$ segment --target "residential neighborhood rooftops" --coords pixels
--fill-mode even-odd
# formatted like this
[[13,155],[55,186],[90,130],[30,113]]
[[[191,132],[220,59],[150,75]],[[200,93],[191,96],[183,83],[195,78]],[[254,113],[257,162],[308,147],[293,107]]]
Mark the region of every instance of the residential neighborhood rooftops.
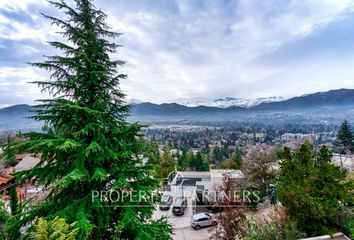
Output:
[[8,174],[4,173],[0,173],[0,184],[6,183],[8,181],[14,178],[14,177]]
[[4,173],[0,173],[0,192],[1,192],[6,189],[14,185],[15,181],[15,178],[12,176],[8,174]]
[[27,155],[28,154],[16,154],[15,158],[16,158],[17,161],[20,161],[24,159]]
[[349,171],[354,171],[354,156],[352,155],[338,154],[334,153],[332,159],[333,163],[338,166],[342,167],[348,170]]
[[15,169],[17,172],[31,169],[32,168],[37,165],[40,161],[40,159],[32,156],[30,155],[26,155],[15,167]]

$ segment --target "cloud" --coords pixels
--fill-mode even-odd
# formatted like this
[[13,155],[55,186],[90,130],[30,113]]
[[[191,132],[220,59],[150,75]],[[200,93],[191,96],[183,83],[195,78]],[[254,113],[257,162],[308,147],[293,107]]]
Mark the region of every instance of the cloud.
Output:
[[[27,83],[36,80],[46,80],[46,74],[40,71],[35,71],[31,68],[27,66],[24,67],[4,67],[0,68],[0,92],[1,90],[0,99],[0,105],[5,106],[12,105],[20,103],[32,103],[38,98],[40,90],[34,85]],[[45,97],[44,93],[41,97]]]
[[[224,0],[133,0],[129,1],[97,0],[94,4],[108,14],[108,22],[115,31],[125,33],[116,41],[124,46],[112,57],[126,60],[127,64],[120,71],[128,74],[129,78],[121,82],[123,90],[127,92],[129,97],[151,102],[169,102],[197,98],[213,98],[232,96],[252,98],[275,95],[280,96],[289,96],[333,88],[354,87],[352,80],[354,75],[352,54],[354,49],[351,39],[353,39],[353,1],[320,0],[298,1]],[[1,77],[3,83],[15,81],[25,76],[10,74],[8,69],[20,69],[31,72],[26,78],[36,78],[37,70],[26,67],[21,63],[27,61],[38,61],[43,54],[49,55],[53,51],[43,42],[59,38],[53,27],[39,16],[39,11],[56,15],[56,11],[44,1],[27,0],[20,3],[16,1],[2,0],[0,5],[0,73],[4,67],[7,71]],[[39,96],[39,90],[32,90],[23,97],[13,96],[10,104],[31,101]],[[11,91],[16,92],[15,86],[10,84],[5,90],[10,99]],[[19,80],[21,88],[29,87],[23,81]],[[8,104],[6,98],[2,98],[0,104]],[[0,94],[5,91],[0,84]]]
[[269,64],[273,64],[280,65],[292,63],[315,61],[321,61],[321,59],[342,58],[354,58],[354,42],[351,40],[354,39],[354,30],[352,27],[354,24],[354,14],[351,13],[345,14],[336,20],[324,25],[318,25],[312,29],[312,33],[303,37],[286,42],[278,47],[277,49],[267,54],[260,56],[259,61],[264,62],[269,62]]

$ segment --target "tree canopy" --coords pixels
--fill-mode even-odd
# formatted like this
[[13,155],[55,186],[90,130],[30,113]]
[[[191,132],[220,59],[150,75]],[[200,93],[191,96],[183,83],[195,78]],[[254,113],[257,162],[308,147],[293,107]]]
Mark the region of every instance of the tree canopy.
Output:
[[282,162],[278,188],[280,202],[285,206],[289,216],[297,222],[300,228],[310,236],[332,233],[330,232],[340,226],[338,220],[341,205],[349,202],[352,198],[350,191],[353,187],[352,183],[345,182],[346,172],[331,163],[332,154],[325,145],[318,152],[314,151],[309,143],[301,144],[298,150],[291,152],[287,149],[286,159]]
[[351,126],[347,120],[344,120],[341,125],[337,134],[336,141],[335,139],[334,146],[334,150],[339,153],[342,154],[346,154],[353,153],[354,149],[353,132],[352,134]]
[[46,133],[34,132],[25,134],[27,141],[8,145],[7,149],[14,152],[39,153],[41,158],[40,163],[30,170],[17,174],[17,179],[20,183],[32,179],[36,184],[48,187],[46,199],[37,205],[28,205],[18,213],[18,219],[12,228],[27,226],[40,218],[50,221],[58,217],[65,219],[69,224],[74,223],[78,231],[75,239],[168,239],[172,229],[164,219],[155,221],[151,219],[155,203],[145,199],[133,203],[128,200],[113,201],[112,199],[93,198],[93,192],[134,192],[143,191],[148,195],[158,187],[158,180],[152,178],[150,168],[142,166],[138,155],[142,150],[142,144],[138,139],[140,128],[139,124],[128,124],[125,119],[129,113],[129,107],[124,101],[125,94],[119,88],[119,81],[128,77],[119,71],[124,61],[111,59],[110,54],[117,52],[119,45],[110,41],[121,34],[111,31],[105,21],[107,16],[93,5],[92,0],[74,0],[76,6],[72,7],[63,1],[49,1],[52,5],[64,13],[65,20],[43,14],[53,24],[59,26],[65,42],[54,41],[48,42],[52,47],[62,52],[61,55],[47,56],[45,61],[33,63],[31,65],[51,72],[51,79],[35,82],[45,91],[49,92],[54,98],[41,100],[37,106],[34,119],[45,122],[53,130]]

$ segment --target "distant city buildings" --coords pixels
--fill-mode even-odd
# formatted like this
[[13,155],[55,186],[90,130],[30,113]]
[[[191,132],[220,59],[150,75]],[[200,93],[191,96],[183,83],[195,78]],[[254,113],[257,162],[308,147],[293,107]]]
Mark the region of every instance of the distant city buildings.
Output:
[[334,153],[332,158],[332,162],[336,165],[349,171],[354,171],[354,155],[350,155],[338,154]]

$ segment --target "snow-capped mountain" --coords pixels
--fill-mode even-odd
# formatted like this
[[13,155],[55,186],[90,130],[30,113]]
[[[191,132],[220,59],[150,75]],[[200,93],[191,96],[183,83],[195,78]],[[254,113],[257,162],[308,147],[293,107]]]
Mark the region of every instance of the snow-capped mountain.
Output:
[[225,108],[233,106],[247,108],[258,105],[262,103],[266,103],[284,101],[285,99],[281,97],[271,97],[252,99],[247,99],[231,97],[224,97],[226,98],[221,98],[209,101],[191,101],[182,103],[182,105],[189,106],[187,107],[205,106],[214,107]]

